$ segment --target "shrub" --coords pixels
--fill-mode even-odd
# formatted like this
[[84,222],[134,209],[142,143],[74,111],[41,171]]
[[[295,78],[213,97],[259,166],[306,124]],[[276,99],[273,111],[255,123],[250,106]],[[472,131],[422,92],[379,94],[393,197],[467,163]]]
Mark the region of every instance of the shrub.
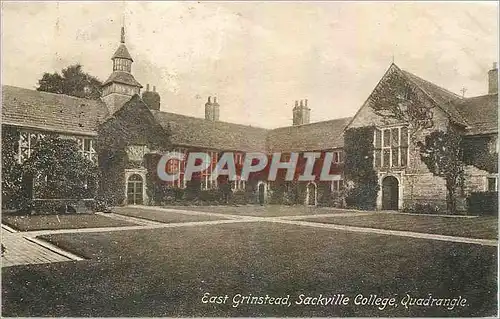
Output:
[[105,197],[101,196],[97,196],[95,202],[95,210],[99,212],[104,212],[106,213],[111,212],[110,206],[111,206],[109,202]]
[[201,189],[201,184],[200,180],[195,179],[191,179],[193,180],[187,181],[185,190],[184,191],[184,199],[188,201],[192,201],[199,198],[200,197]]
[[73,199],[94,198],[97,190],[98,168],[91,160],[84,157],[76,141],[52,136],[47,136],[38,142],[30,158],[25,161],[22,166],[23,175],[33,178],[33,193],[37,198],[52,199],[59,199],[64,198]]
[[26,208],[28,197],[27,190],[29,185],[25,185],[27,181],[23,177],[22,165],[18,163],[17,158],[19,143],[19,136],[20,132],[18,128],[6,126],[2,128],[1,144],[2,149],[1,156],[2,178],[2,208],[21,210]]
[[247,192],[243,190],[238,190],[240,191],[235,191],[232,195],[230,199],[230,204],[237,205],[245,205],[249,203],[251,201],[250,200],[248,196],[248,192]]
[[413,204],[407,205],[405,204],[403,207],[402,212],[406,213],[423,214],[442,214],[443,212],[441,208],[437,205],[430,203],[417,203]]
[[48,199],[44,200],[35,200],[30,201],[26,207],[24,211],[25,212],[32,214],[48,215],[55,214],[88,213],[94,213],[97,209],[97,201],[92,199],[88,200],[69,199],[61,200],[52,200]]
[[211,189],[207,190],[202,190],[199,195],[199,200],[205,203],[210,204],[219,204],[217,203],[221,201],[221,192],[217,189]]
[[479,215],[498,215],[498,192],[473,192],[467,199],[468,214]]

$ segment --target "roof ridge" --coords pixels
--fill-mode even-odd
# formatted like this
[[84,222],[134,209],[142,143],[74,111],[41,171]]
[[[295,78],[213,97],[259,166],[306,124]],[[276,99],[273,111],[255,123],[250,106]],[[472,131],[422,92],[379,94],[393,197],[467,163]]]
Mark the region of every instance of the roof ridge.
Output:
[[[411,77],[414,77],[419,80],[431,85],[436,88],[445,93],[449,92],[451,94],[456,95],[456,94],[445,89],[412,73],[404,70],[400,69],[403,75],[407,77],[407,79],[421,90],[428,97],[443,111],[453,120],[459,124],[467,126],[469,125],[468,121],[463,117],[459,110],[455,109],[457,115],[453,114],[446,108],[442,105],[447,105],[453,108],[455,107],[456,100],[452,100],[450,99],[444,102],[439,103],[436,99],[436,96],[432,94],[424,87],[417,82]],[[457,100],[463,100],[459,95]],[[461,123],[457,122],[461,120]]]
[[474,96],[469,97],[465,97],[462,99],[460,100],[465,102],[472,99],[482,98],[491,96],[496,95],[498,95],[498,92],[494,92],[496,93],[490,93]]
[[328,122],[345,120],[349,120],[353,118],[352,116],[350,117],[345,117],[332,119],[315,122],[305,124],[297,125],[293,125],[278,127],[270,130],[275,130],[288,128],[295,127],[303,127],[316,124],[322,124]]
[[5,87],[10,87],[12,88],[26,90],[39,93],[40,94],[53,95],[59,97],[68,97],[74,99],[89,101],[91,102],[104,103],[101,99],[89,99],[81,97],[78,97],[62,93],[57,93],[44,91],[40,91],[36,89],[31,89],[12,85],[2,84],[2,88]]
[[429,84],[434,86],[440,90],[453,95],[460,99],[463,99],[463,97],[443,87],[425,79],[413,73],[403,69],[402,71],[415,77]]
[[205,119],[205,118],[189,115],[182,114],[180,113],[170,112],[158,110],[150,110],[154,113],[152,114],[159,113],[168,114],[172,114],[176,116],[181,116],[186,118],[190,118],[202,121],[206,121],[208,123],[220,123],[240,126],[253,128],[260,129],[268,131],[273,130],[257,126],[250,125],[224,121],[210,121]]

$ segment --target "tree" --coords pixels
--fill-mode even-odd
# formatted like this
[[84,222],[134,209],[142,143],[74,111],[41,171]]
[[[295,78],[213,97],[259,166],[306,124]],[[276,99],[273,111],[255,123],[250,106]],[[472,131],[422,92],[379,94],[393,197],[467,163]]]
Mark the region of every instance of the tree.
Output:
[[23,176],[33,179],[33,186],[36,197],[42,198],[71,199],[91,198],[95,197],[97,189],[96,186],[98,175],[98,170],[97,165],[82,155],[76,141],[69,139],[65,139],[49,135],[44,138],[37,143],[31,157],[22,164]]
[[91,99],[98,99],[101,97],[102,89],[102,82],[95,77],[87,73],[83,72],[81,64],[74,64],[62,70],[62,76],[58,73],[45,73],[38,82],[39,84],[38,91],[50,92],[60,94],[65,94],[77,97]]
[[416,133],[425,129],[433,127],[433,115],[432,108],[434,107],[417,87],[411,83],[401,71],[397,69],[390,69],[384,79],[374,90],[369,99],[369,104],[375,113],[385,120],[395,120],[402,123],[408,123],[412,137]]
[[447,210],[449,214],[456,214],[457,191],[463,187],[464,179],[464,167],[462,150],[461,146],[462,138],[457,132],[451,130],[447,132],[441,131],[434,131],[425,137],[425,143],[419,142],[418,145],[420,149],[420,157],[433,175],[445,178],[447,193]]

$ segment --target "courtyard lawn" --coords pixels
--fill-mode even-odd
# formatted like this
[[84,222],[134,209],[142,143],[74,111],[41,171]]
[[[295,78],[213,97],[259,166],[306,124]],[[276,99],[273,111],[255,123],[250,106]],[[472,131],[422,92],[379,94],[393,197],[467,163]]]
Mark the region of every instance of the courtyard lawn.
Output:
[[[256,222],[99,233],[60,234],[42,237],[92,259],[83,261],[2,268],[2,315],[7,316],[143,316],[147,317],[160,316],[176,317],[221,316],[302,316],[307,317],[330,316],[438,316],[443,317],[496,316],[497,271],[497,248],[493,247],[371,234],[354,233],[264,222]],[[408,310],[399,302],[407,293],[414,297],[427,298],[431,293],[434,298],[466,298],[466,303],[451,310],[441,307],[410,306]],[[241,305],[233,308],[232,297],[237,294],[276,297],[290,295],[291,306],[267,305]],[[294,304],[300,294],[311,296],[343,294],[351,298],[346,306],[310,306]],[[354,304],[353,299],[358,294],[396,297],[399,306],[378,310],[376,306]],[[229,297],[226,304],[204,304],[201,300],[205,293]]]
[[112,212],[122,215],[150,220],[165,223],[176,223],[187,222],[208,221],[223,220],[227,220],[227,218],[205,215],[189,215],[180,213],[164,211],[156,210],[144,209],[137,207],[115,207]]
[[184,210],[207,212],[226,214],[251,216],[260,217],[270,217],[293,216],[297,216],[317,214],[326,214],[345,213],[349,211],[335,208],[323,207],[316,207],[299,205],[295,206],[273,205],[243,205],[241,206],[164,206],[164,208]]
[[124,221],[117,220],[100,215],[90,214],[68,214],[64,215],[2,215],[2,223],[21,231],[49,230],[62,229],[92,228],[105,227],[134,226],[135,224]]
[[376,213],[371,215],[359,216],[344,216],[301,219],[304,221],[352,226],[405,231],[436,234],[463,237],[485,239],[498,239],[498,217],[475,217],[471,218],[457,217],[447,217],[427,215],[411,215],[388,213]]

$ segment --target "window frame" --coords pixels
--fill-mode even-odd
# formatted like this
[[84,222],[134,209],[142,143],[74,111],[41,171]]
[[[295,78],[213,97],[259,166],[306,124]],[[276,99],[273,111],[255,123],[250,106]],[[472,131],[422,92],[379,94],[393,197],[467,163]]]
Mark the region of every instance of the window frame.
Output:
[[330,184],[330,190],[332,194],[340,194],[344,188],[344,180],[342,179],[338,180],[332,180]]
[[[409,158],[409,149],[410,139],[407,125],[398,125],[392,126],[376,127],[373,134],[373,145],[374,149],[373,154],[373,164],[375,168],[382,169],[401,168],[405,168],[408,166]],[[406,140],[403,144],[403,130],[406,129]],[[397,142],[394,146],[395,137],[393,132],[397,131]],[[397,156],[397,163],[393,162],[394,157]],[[389,153],[387,159],[385,159],[385,154]],[[380,145],[378,148],[377,142],[380,141]],[[396,150],[398,154],[394,154]],[[385,140],[387,137],[387,144]],[[403,159],[405,159],[404,163],[403,165]]]
[[333,155],[332,162],[334,164],[340,164],[344,163],[344,161],[343,150],[332,151]]
[[[498,190],[498,177],[496,176],[487,176],[486,179],[486,183],[485,187],[487,192],[497,192]],[[490,181],[493,180],[494,182],[494,186],[492,191],[490,188]]]

